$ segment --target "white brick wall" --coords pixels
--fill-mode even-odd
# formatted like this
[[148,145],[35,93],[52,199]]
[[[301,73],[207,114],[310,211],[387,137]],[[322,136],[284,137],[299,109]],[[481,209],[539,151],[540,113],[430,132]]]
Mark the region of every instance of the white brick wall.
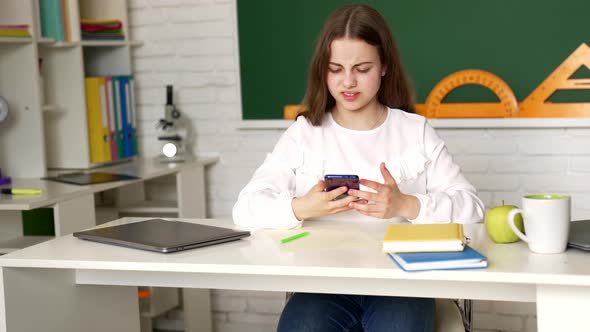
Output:
[[[131,0],[131,37],[143,41],[145,45],[134,50],[134,67],[137,80],[140,153],[145,156],[157,155],[156,122],[163,114],[166,84],[174,84],[175,102],[185,117],[188,124],[196,135],[193,150],[196,155],[217,154],[221,160],[207,171],[209,217],[226,217],[231,215],[231,209],[239,191],[246,183],[267,152],[271,150],[282,130],[237,130],[241,115],[237,38],[236,0]],[[487,207],[503,203],[520,204],[521,193],[546,191],[570,193],[572,197],[573,218],[590,218],[590,147],[590,129],[496,129],[490,130],[464,129],[458,130],[447,129],[438,131],[466,175],[478,190]],[[215,332],[274,331],[284,302],[284,293],[248,292],[213,290],[212,300]],[[476,301],[474,320],[477,332],[501,331],[528,332],[536,331],[535,304],[521,303]],[[174,187],[172,183],[157,183],[158,190],[149,191],[150,195],[163,199],[174,199]]]

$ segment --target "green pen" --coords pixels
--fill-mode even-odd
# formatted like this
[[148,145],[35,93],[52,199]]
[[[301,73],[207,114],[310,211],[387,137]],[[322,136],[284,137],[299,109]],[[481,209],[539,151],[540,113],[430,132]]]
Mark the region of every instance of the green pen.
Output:
[[42,190],[38,189],[18,188],[3,188],[2,190],[1,188],[1,193],[5,194],[18,195],[37,195],[42,193]]
[[304,232],[297,234],[280,240],[281,245],[286,243],[303,237],[309,235],[309,232]]

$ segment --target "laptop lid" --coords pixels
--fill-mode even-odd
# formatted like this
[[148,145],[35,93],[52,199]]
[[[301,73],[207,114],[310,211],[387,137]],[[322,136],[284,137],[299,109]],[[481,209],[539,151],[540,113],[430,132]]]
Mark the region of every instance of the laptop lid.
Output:
[[590,219],[586,220],[573,221],[570,225],[570,229],[568,241],[568,246],[584,250],[590,251]]
[[206,246],[237,240],[250,235],[249,231],[237,231],[232,229],[192,223],[159,219],[150,219],[143,221],[108,227],[94,229],[86,231],[74,232],[73,235],[81,239],[139,249],[159,252],[164,253],[168,253]]

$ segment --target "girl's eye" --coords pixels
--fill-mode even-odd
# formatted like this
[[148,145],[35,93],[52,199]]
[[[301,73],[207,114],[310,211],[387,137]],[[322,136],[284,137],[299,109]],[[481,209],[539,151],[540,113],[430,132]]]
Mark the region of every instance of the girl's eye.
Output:
[[329,68],[328,70],[332,73],[337,73],[341,72],[341,68]]
[[357,70],[361,73],[366,73],[370,71],[371,67],[366,67],[368,68],[358,68]]

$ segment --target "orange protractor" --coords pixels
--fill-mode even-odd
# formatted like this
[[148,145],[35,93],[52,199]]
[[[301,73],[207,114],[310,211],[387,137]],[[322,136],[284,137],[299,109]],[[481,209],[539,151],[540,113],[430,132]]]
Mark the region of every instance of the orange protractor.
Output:
[[[426,100],[424,106],[418,107],[419,113],[429,118],[493,118],[514,117],[518,116],[518,104],[515,96],[512,90],[504,80],[494,74],[487,71],[475,69],[468,69],[459,71],[449,75],[439,82],[431,91]],[[442,103],[449,93],[458,88],[466,85],[479,85],[489,89],[499,98],[499,102],[495,103]]]

